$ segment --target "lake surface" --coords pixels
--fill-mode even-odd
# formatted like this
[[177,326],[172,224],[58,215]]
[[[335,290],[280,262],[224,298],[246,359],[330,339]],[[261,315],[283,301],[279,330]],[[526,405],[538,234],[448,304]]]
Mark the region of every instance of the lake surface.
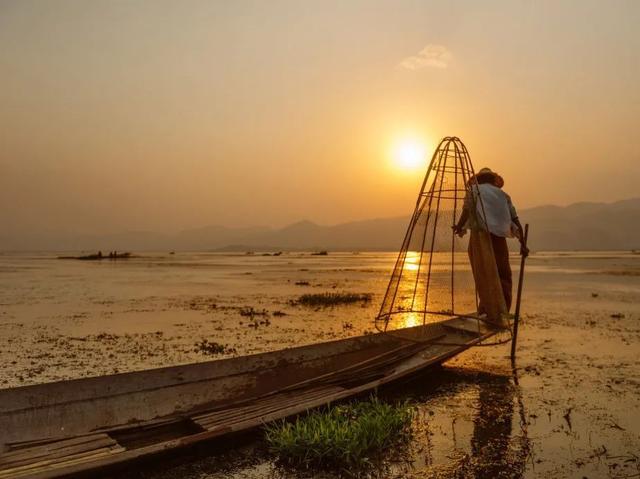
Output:
[[[308,253],[284,253],[280,256],[204,253],[148,253],[124,261],[82,261],[57,259],[56,253],[18,254],[0,254],[0,352],[4,366],[0,372],[0,387],[5,388],[64,379],[115,373],[213,359],[197,351],[194,344],[205,338],[228,346],[231,355],[243,355],[361,334],[374,329],[373,322],[396,257],[395,253],[331,253],[327,256],[314,256]],[[380,392],[391,398],[412,398],[418,406],[414,437],[403,460],[377,472],[380,477],[638,477],[640,468],[640,255],[622,252],[536,253],[528,260],[523,303],[523,320],[515,369],[508,358],[509,345],[473,348],[441,368]],[[259,433],[230,451],[130,473],[130,477],[169,478],[319,477],[317,473],[282,470],[265,449]],[[371,302],[331,308],[308,308],[292,304],[301,294],[335,291],[372,294]],[[261,313],[252,317],[241,314],[249,308]],[[513,257],[513,266],[516,271],[519,258]],[[466,268],[463,256],[458,267]]]

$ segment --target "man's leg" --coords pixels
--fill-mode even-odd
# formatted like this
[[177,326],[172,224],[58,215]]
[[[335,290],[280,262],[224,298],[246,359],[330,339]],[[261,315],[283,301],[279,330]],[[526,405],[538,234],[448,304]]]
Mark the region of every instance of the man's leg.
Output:
[[509,253],[506,238],[491,234],[491,238],[498,271],[507,309],[510,310],[512,299],[512,274],[509,261]]
[[[477,255],[474,251],[477,243],[470,238],[468,246],[468,254],[469,258],[475,285],[477,290],[480,275],[477,269],[475,261]],[[481,300],[480,295],[477,295],[476,298],[478,303],[477,306],[477,310],[478,314],[486,314],[486,310]]]

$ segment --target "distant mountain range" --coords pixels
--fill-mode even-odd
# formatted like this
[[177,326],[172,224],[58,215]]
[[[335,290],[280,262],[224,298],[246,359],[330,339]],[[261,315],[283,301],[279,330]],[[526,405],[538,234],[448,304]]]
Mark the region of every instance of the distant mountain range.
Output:
[[[88,235],[78,236],[62,234],[35,235],[27,237],[18,237],[0,233],[0,250],[95,251],[99,249],[103,251],[166,251],[170,250],[193,251],[249,251],[307,250],[352,251],[398,250],[410,217],[406,216],[358,221],[329,226],[319,225],[309,221],[301,221],[279,229],[262,227],[248,228],[229,228],[221,226],[210,226],[182,231],[173,235],[168,235],[145,231],[132,231],[109,235]],[[527,209],[520,211],[521,222],[531,224],[530,243],[532,250],[621,250],[640,249],[640,198],[609,203],[577,203],[564,207],[548,205]]]

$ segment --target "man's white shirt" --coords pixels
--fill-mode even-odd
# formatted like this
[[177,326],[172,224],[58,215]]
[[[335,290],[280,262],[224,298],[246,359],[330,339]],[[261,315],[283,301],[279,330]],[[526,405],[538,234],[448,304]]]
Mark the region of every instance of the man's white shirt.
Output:
[[[472,185],[472,189],[475,201],[478,221],[484,227],[486,217],[486,229],[494,235],[504,237],[513,237],[512,226],[512,220],[517,218],[517,214],[509,196],[499,188],[489,183],[485,183],[477,185]],[[482,201],[478,201],[478,194],[481,200]]]

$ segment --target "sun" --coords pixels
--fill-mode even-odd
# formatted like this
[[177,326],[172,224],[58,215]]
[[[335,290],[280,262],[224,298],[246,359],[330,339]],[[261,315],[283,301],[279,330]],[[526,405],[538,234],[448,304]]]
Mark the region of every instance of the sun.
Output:
[[404,138],[394,143],[392,150],[392,157],[395,164],[399,169],[412,171],[426,166],[427,162],[427,147],[424,141],[413,138]]

